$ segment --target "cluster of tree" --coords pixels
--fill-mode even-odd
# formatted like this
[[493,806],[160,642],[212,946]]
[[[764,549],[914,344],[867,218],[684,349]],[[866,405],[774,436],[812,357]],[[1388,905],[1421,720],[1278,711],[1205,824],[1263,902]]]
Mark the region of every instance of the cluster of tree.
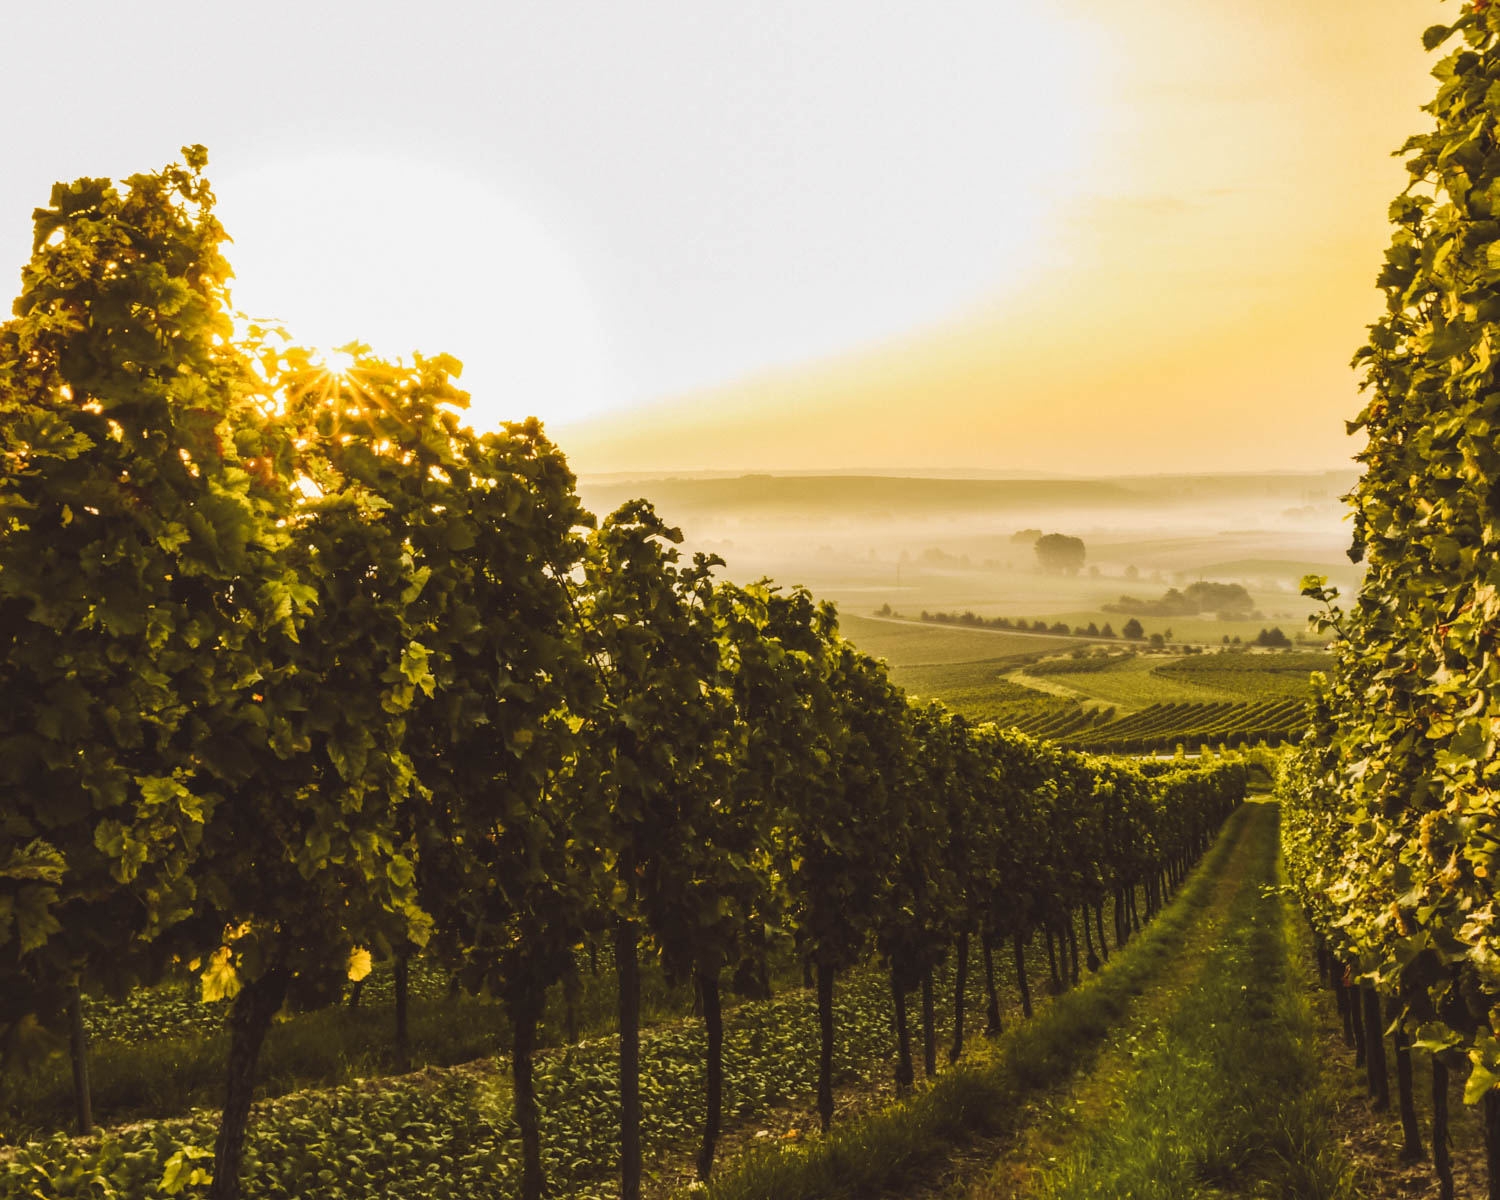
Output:
[[1222,619],[1254,619],[1256,615],[1252,598],[1243,585],[1196,581],[1181,591],[1170,587],[1160,599],[1151,602],[1122,594],[1118,601],[1102,605],[1104,611],[1143,616],[1193,616],[1205,612],[1214,612]]
[[[1072,626],[1060,621],[1050,622],[1040,619],[1030,621],[1000,617],[986,618],[969,610],[951,613],[944,611],[930,612],[923,609],[918,616],[921,621],[970,627],[1041,633],[1049,635],[1113,639],[1117,636],[1109,622],[1101,627],[1092,621],[1086,626]],[[876,612],[877,616],[900,616],[886,603]]]
[[1289,871],[1322,946],[1325,972],[1338,992],[1349,1038],[1361,1049],[1377,1104],[1386,1106],[1386,1034],[1393,1040],[1406,1153],[1423,1152],[1412,1095],[1411,1042],[1431,1050],[1433,1075],[1431,1149],[1442,1196],[1454,1195],[1446,1125],[1449,1072],[1466,1073],[1465,1100],[1482,1105],[1492,1198],[1500,1194],[1500,821],[1495,697],[1500,693],[1500,598],[1494,575],[1500,536],[1494,517],[1500,451],[1495,435],[1500,376],[1493,354],[1500,300],[1494,197],[1500,189],[1500,157],[1493,152],[1493,131],[1500,108],[1500,6],[1476,3],[1424,36],[1429,50],[1458,33],[1461,44],[1437,66],[1432,128],[1406,143],[1410,187],[1391,204],[1392,239],[1379,280],[1387,308],[1357,356],[1369,400],[1349,429],[1367,433],[1362,478],[1352,495],[1356,540],[1350,556],[1368,562],[1359,592],[1346,613],[1321,577],[1304,580],[1304,593],[1327,604],[1322,626],[1334,633],[1335,670],[1315,697],[1312,729],[1281,778]]
[[0,730],[0,1049],[13,1067],[76,1023],[81,990],[122,990],[175,969],[197,970],[205,998],[231,997],[227,1096],[215,1151],[213,1196],[234,1197],[260,1046],[277,1011],[330,1003],[379,956],[401,963],[421,951],[449,969],[459,985],[503,998],[511,1026],[515,1117],[522,1133],[527,1200],[544,1192],[533,1065],[544,994],[569,978],[583,943],[612,943],[619,980],[623,1194],[639,1195],[639,960],[648,952],[701,994],[710,1050],[701,1173],[713,1162],[722,1084],[721,987],[758,988],[774,931],[787,930],[815,972],[822,1034],[819,1112],[830,1120],[834,978],[875,947],[892,969],[904,1084],[912,1079],[903,1003],[949,948],[1067,927],[1069,912],[1114,897],[1118,941],[1140,883],[1154,906],[1244,791],[1234,767],[1154,778],[909,703],[875,662],[838,637],[833,610],[804,592],[715,582],[713,558],[680,559],[676,534],[641,500],[597,524],[580,508],[565,460],[532,419],[480,436],[461,424],[451,359],[396,366],[363,354],[339,374],[262,328],[235,335],[201,147],[181,165],[126,181],[86,180],[53,189],[12,320],[0,328]]
[[1278,627],[1273,627],[1269,629],[1261,629],[1254,639],[1253,644],[1258,646],[1270,648],[1289,648],[1293,645],[1291,639]]
[[1083,539],[1058,533],[1052,533],[1037,538],[1034,544],[1034,551],[1041,569],[1050,573],[1075,574],[1085,565],[1086,549]]

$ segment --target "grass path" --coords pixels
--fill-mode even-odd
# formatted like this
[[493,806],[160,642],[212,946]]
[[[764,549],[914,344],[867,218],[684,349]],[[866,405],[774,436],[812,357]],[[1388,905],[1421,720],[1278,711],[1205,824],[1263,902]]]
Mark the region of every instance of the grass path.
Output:
[[1238,840],[1215,881],[1208,900],[1167,969],[1131,1007],[1103,1047],[1089,1074],[1037,1097],[1028,1107],[1030,1120],[981,1172],[957,1170],[949,1181],[929,1194],[947,1200],[988,1200],[1020,1194],[1057,1163],[1091,1126],[1107,1118],[1121,1103],[1143,1055],[1162,1038],[1162,1027],[1200,976],[1209,950],[1221,938],[1234,897],[1243,889],[1255,866],[1252,860],[1256,829],[1251,825]]
[[1038,1200],[1101,1200],[1129,1197],[1193,1200],[1200,1197],[1271,1196],[1334,1200],[1354,1195],[1352,1167],[1332,1124],[1332,1105],[1320,1073],[1317,1031],[1293,955],[1286,904],[1270,886],[1278,882],[1277,810],[1255,804],[1234,855],[1218,878],[1212,903],[1192,930],[1175,965],[1129,1014],[1089,1076],[1046,1097],[1033,1124],[983,1171],[955,1180],[938,1194],[946,1200],[996,1200],[1017,1196]]
[[1246,830],[1257,821],[1251,805],[1233,815],[1215,845],[1163,912],[1098,974],[1054,1000],[1031,1021],[1009,1027],[1007,1033],[906,1102],[835,1130],[828,1138],[751,1155],[714,1180],[709,1193],[716,1200],[812,1200],[816,1197],[943,1196],[998,1155],[1018,1134],[1038,1120],[1038,1097],[1053,1094],[1095,1064],[1115,1029],[1181,960],[1183,944],[1206,912],[1222,905],[1230,888],[1223,879],[1247,877]]

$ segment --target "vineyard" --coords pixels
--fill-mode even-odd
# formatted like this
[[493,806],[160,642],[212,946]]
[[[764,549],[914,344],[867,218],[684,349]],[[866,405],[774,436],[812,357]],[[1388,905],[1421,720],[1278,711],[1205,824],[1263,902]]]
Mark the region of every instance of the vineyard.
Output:
[[[833,1125],[835,1075],[875,1056],[871,1038],[893,1037],[897,1094],[916,1083],[909,997],[919,997],[923,1073],[935,1075],[939,976],[953,962],[953,1060],[963,1056],[971,942],[983,949],[987,1027],[999,1028],[993,951],[1012,949],[1027,1012],[1026,944],[1045,938],[1052,989],[1060,992],[1156,914],[1245,794],[1245,765],[1221,760],[1149,774],[909,700],[807,591],[719,581],[717,558],[679,555],[680,534],[641,499],[600,520],[581,509],[565,459],[533,419],[480,435],[463,424],[451,359],[390,364],[357,347],[338,370],[269,329],[234,330],[202,147],[158,174],[58,185],[36,217],[35,253],[0,348],[0,690],[16,700],[0,712],[0,1045],[6,1072],[27,1071],[67,1048],[79,1131],[93,1128],[88,1030],[141,1024],[138,988],[193,989],[228,1028],[222,1043],[220,1118],[141,1121],[77,1144],[57,1136],[0,1154],[0,1195],[390,1196],[544,1194],[552,1185],[598,1189],[612,1170],[626,1200],[640,1196],[645,1152],[694,1137],[698,1178],[711,1176],[725,1123],[813,1088],[820,1128]],[[481,1071],[353,1085],[251,1111],[262,1058],[279,1017],[355,1003],[378,962],[389,965],[397,1074],[411,1066],[413,981],[469,997],[503,1030],[509,1078],[503,1105]],[[581,962],[611,961],[616,1038],[597,1045],[578,1026]],[[645,1028],[642,980],[652,972],[694,995],[693,1028]],[[725,992],[771,1005],[773,964],[800,963],[810,995],[725,1021]],[[545,1053],[548,1006],[562,994],[567,1054]],[[199,1019],[172,1005],[161,1021],[191,1041]],[[148,1030],[111,1040],[151,1047]]]
[[1325,653],[1256,654],[1232,652],[1176,656],[1114,653],[1039,659],[989,658],[968,662],[894,663],[892,676],[911,692],[937,699],[972,719],[990,721],[1097,753],[1128,754],[1172,752],[1179,744],[1195,750],[1201,746],[1277,745],[1296,740],[1305,728],[1305,703],[1311,698],[1311,674],[1330,669],[1333,659]]
[[[1350,427],[1367,435],[1362,478],[1353,495],[1356,557],[1368,564],[1364,582],[1347,610],[1323,578],[1309,577],[1303,591],[1326,607],[1321,623],[1334,637],[1336,668],[1316,696],[1310,730],[1281,771],[1286,851],[1293,886],[1318,940],[1320,975],[1337,996],[1346,1037],[1367,1072],[1371,1103],[1379,1110],[1393,1105],[1387,1065],[1393,1058],[1403,1154],[1413,1160],[1430,1153],[1441,1197],[1455,1195],[1447,1094],[1450,1077],[1462,1081],[1463,1099],[1479,1109],[1489,1163],[1488,1196],[1500,1196],[1500,937],[1496,901],[1500,814],[1496,803],[1497,623],[1495,481],[1500,472],[1495,435],[1497,397],[1493,345],[1499,288],[1494,196],[1500,177],[1494,130],[1500,71],[1500,6],[1476,3],[1425,34],[1427,47],[1452,46],[1435,71],[1439,92],[1427,108],[1435,127],[1405,144],[1411,186],[1390,205],[1393,234],[1379,282],[1387,307],[1356,358],[1369,400]],[[1417,1096],[1432,1089],[1430,1141],[1419,1122]]]
[[1305,727],[1305,701],[1298,699],[1239,702],[1180,702],[1154,705],[1118,718],[1109,710],[1088,710],[1079,705],[1064,705],[1061,712],[1042,711],[1014,722],[1016,728],[1033,736],[1055,740],[1100,754],[1133,754],[1169,751],[1178,745],[1192,747],[1264,743],[1273,745],[1297,738]]
[[[476,432],[453,358],[314,350],[237,312],[203,146],[156,173],[59,183],[35,213],[31,253],[0,351],[0,1200],[791,1199],[906,1196],[1083,1200],[1134,1196],[1455,1199],[1479,1180],[1500,1200],[1500,289],[1500,4],[1469,0],[1423,41],[1444,53],[1429,131],[1411,139],[1380,286],[1387,308],[1356,357],[1366,393],[1351,556],[1366,568],[1353,597],[1306,576],[1328,649],[1293,649],[1285,636],[1175,646],[1165,630],[1097,646],[1062,619],[848,617],[806,587],[736,583],[644,497],[588,512],[567,458],[534,417]],[[1114,606],[1221,630],[1175,593]],[[828,485],[806,480],[778,492],[787,511]],[[708,480],[722,505],[760,484]]]

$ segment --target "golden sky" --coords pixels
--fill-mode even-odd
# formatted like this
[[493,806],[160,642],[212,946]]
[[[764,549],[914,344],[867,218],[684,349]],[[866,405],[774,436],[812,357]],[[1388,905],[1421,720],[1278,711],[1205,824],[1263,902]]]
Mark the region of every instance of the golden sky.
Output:
[[0,107],[7,115],[6,169],[0,173],[0,271],[14,284],[30,246],[29,215],[55,180],[153,170],[193,141],[207,145],[240,306],[325,347],[359,339],[390,355],[447,352],[464,361],[476,425],[537,413],[580,471],[966,468],[1085,472],[1332,467],[1349,457],[1342,422],[1358,408],[1349,359],[1381,303],[1372,285],[1386,239],[1385,208],[1405,179],[1391,152],[1426,120],[1418,110],[1434,89],[1421,29],[1458,13],[1458,0],[834,0],[707,4],[700,0],[426,0],[264,0],[252,6],[81,0],[16,8],[0,41]]
[[900,467],[977,467],[1079,472],[1318,468],[1341,464],[1353,450],[1342,423],[1358,409],[1356,378],[1347,363],[1381,304],[1373,282],[1387,238],[1386,205],[1406,180],[1394,150],[1427,120],[1418,110],[1435,88],[1419,33],[1457,7],[1411,0],[1280,0],[1188,5],[1173,0],[1087,1],[1070,6],[1071,20],[1086,30],[1082,67],[1094,87],[1066,75],[1050,80],[1021,119],[1043,123],[1076,101],[1087,129],[1065,191],[1036,231],[1040,249],[1019,280],[996,281],[995,297],[897,340],[748,375],[734,382],[560,432],[578,469]]

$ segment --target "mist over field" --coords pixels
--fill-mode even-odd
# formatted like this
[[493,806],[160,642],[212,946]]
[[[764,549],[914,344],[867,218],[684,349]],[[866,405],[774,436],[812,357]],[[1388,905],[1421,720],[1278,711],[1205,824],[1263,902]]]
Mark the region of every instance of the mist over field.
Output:
[[[886,604],[898,612],[969,610],[982,615],[1088,621],[1125,593],[1149,600],[1196,580],[1242,583],[1267,621],[1281,621],[1289,634],[1300,633],[1310,606],[1297,592],[1303,574],[1324,574],[1347,592],[1359,578],[1347,555],[1351,532],[1341,498],[1356,482],[1353,470],[1313,473],[1131,475],[1091,478],[942,477],[891,473],[699,475],[582,478],[578,487],[586,505],[601,516],[635,496],[646,496],[684,535],[686,549],[717,553],[727,561],[722,574],[743,582],[766,576],[784,584],[804,584],[851,616],[869,616]],[[1085,565],[1073,575],[1043,571],[1029,541],[1015,539],[1024,529],[1079,537],[1087,547]],[[1213,624],[1211,619],[1170,622],[1178,637],[1218,641],[1221,633],[1255,635],[1254,622],[1229,621]]]

